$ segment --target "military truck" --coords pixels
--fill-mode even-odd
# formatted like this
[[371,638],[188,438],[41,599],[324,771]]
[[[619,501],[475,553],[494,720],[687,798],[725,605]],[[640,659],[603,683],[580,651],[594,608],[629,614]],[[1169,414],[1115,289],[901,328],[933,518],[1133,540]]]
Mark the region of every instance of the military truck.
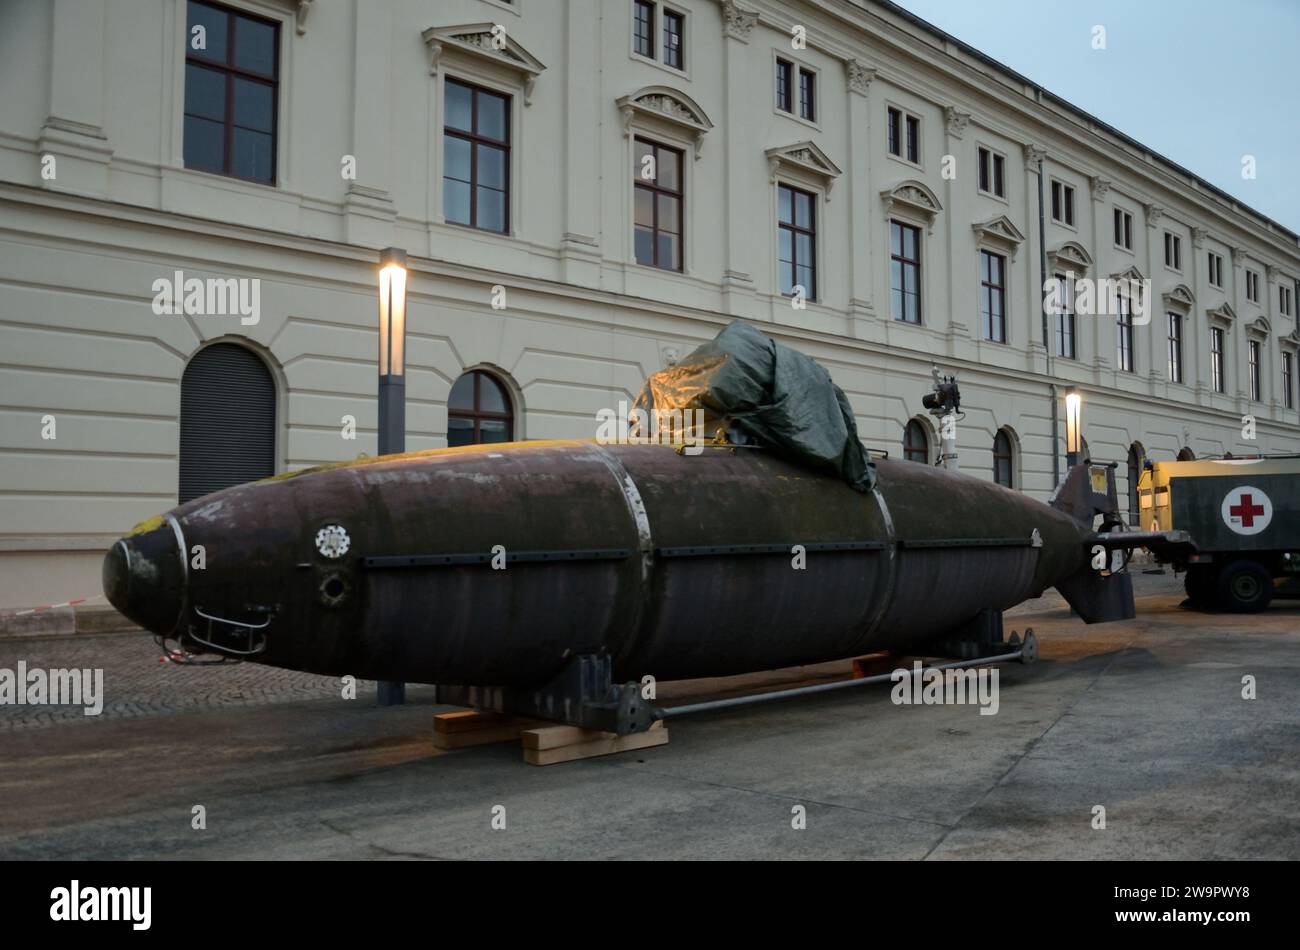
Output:
[[1186,573],[1185,588],[1193,606],[1251,613],[1265,609],[1275,596],[1298,596],[1300,577],[1300,455],[1276,455],[1238,458],[1226,457],[1192,461],[1148,462],[1138,486],[1138,529],[1155,531],[1186,530],[1194,545],[1152,551],[1156,559]]

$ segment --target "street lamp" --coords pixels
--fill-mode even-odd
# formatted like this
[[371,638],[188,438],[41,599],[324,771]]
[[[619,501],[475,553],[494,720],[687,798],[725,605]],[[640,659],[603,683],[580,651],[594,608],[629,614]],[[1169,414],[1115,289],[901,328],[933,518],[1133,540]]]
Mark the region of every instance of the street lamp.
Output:
[[1066,406],[1066,444],[1067,466],[1071,467],[1079,463],[1080,459],[1081,437],[1081,395],[1076,391],[1071,391],[1065,396]]
[[[381,456],[405,451],[405,388],[404,384],[407,262],[405,250],[389,247],[381,251],[379,275],[378,429],[378,452]],[[378,686],[378,703],[383,706],[404,704],[406,686],[400,682],[379,681]]]

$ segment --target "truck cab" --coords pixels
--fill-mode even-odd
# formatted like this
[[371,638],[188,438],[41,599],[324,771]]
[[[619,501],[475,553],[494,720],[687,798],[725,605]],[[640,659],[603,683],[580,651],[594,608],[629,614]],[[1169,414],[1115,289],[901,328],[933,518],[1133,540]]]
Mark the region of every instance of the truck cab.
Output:
[[1265,609],[1275,596],[1296,596],[1300,577],[1300,454],[1186,461],[1150,462],[1141,477],[1138,489],[1138,530],[1164,531],[1181,530],[1188,532],[1196,547],[1172,554],[1153,552],[1158,559],[1186,573],[1185,588],[1193,606],[1249,613]]

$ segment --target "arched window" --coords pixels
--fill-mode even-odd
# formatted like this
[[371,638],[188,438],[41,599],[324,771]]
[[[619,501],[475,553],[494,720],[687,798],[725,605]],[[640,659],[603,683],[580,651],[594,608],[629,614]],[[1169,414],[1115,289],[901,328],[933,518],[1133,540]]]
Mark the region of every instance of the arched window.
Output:
[[996,483],[1008,488],[1013,488],[1013,448],[1011,438],[1005,430],[999,430],[995,436],[993,445],[994,477]]
[[460,376],[453,385],[448,402],[448,430],[447,439],[449,447],[486,443],[507,442],[513,440],[513,413],[509,396],[504,386],[488,373],[480,370],[473,370]]
[[183,503],[216,491],[275,474],[276,398],[274,378],[265,363],[249,349],[232,343],[218,343],[200,350],[184,370],[181,387],[179,478],[178,499]]
[[1178,451],[1176,458],[1177,461],[1188,461],[1195,460],[1196,457],[1194,451],[1189,447],[1185,446]]
[[913,419],[908,422],[905,427],[903,445],[905,460],[926,464],[930,461],[929,438],[925,426],[920,421]]

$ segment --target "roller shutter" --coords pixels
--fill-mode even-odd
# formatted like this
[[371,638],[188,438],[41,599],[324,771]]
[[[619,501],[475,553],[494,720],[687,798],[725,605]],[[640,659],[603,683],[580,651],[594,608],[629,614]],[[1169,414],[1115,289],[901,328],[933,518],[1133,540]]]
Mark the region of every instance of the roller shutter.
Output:
[[202,349],[190,362],[182,379],[179,499],[182,503],[212,492],[275,474],[276,397],[273,377],[261,359],[251,351],[235,344],[221,343]]

